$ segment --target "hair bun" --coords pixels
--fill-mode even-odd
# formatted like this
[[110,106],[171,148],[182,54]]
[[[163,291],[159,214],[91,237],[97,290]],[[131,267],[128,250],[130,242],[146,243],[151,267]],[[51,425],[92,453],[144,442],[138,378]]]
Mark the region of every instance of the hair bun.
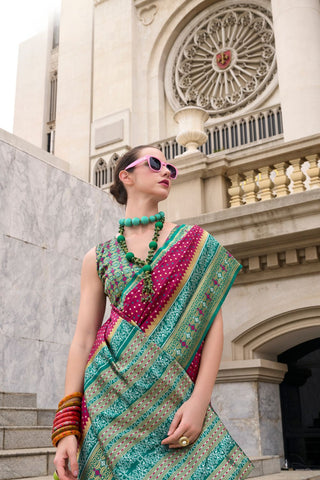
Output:
[[[139,158],[141,150],[150,146],[146,145],[141,145],[136,147],[135,147],[127,152],[121,157],[116,161],[116,166],[114,174],[114,181],[110,187],[110,192],[119,204],[123,205],[127,205],[127,192],[125,187],[119,177],[119,173],[123,170],[129,165]],[[131,167],[128,171],[132,171]]]

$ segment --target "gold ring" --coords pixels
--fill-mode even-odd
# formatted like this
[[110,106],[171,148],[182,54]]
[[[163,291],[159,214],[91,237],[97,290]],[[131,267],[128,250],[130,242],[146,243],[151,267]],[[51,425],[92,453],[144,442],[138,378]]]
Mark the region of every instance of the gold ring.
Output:
[[183,436],[181,436],[178,441],[180,446],[183,447],[184,447],[188,446],[190,442],[188,438],[189,437]]

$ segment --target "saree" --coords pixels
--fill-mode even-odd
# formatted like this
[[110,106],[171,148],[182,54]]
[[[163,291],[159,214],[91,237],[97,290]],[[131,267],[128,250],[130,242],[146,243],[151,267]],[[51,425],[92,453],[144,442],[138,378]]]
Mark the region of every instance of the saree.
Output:
[[211,235],[198,226],[180,225],[172,230],[162,248],[158,249],[152,261],[153,298],[151,302],[142,303],[143,274],[141,268],[128,262],[115,238],[96,247],[97,269],[112,307],[110,316],[99,330],[87,363],[84,380],[84,395],[82,403],[82,437],[78,451],[79,475],[80,480],[168,480],[245,479],[253,468],[250,461],[231,436],[210,405],[207,410],[201,434],[194,443],[184,448],[171,449],[160,443],[167,435],[169,427],[178,408],[191,396],[199,368],[204,340],[241,266]]

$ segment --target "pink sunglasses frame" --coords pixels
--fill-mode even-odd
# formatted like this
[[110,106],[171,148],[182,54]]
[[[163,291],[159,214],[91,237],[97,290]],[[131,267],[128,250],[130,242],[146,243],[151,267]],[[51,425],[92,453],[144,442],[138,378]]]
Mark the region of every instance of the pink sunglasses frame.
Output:
[[[171,171],[170,173],[170,177],[171,179],[175,179],[177,177],[178,173],[178,172],[177,168],[173,165],[169,163],[165,162],[162,162],[159,158],[154,155],[146,155],[142,157],[133,162],[126,167],[125,170],[127,170],[130,168],[132,168],[137,165],[145,161],[148,161],[149,168],[153,171],[156,172],[162,171],[161,170],[163,166],[167,167],[169,165],[173,167],[176,171],[176,174],[173,178],[171,175]],[[150,164],[150,159],[151,157],[156,158],[161,164],[161,168],[158,170],[153,169]]]

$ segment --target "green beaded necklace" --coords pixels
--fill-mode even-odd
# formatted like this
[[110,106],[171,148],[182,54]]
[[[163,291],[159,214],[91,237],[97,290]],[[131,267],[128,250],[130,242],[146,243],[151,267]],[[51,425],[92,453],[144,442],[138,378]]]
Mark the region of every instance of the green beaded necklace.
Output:
[[[125,254],[126,258],[129,262],[141,267],[144,274],[144,284],[142,292],[142,302],[148,302],[152,300],[153,289],[152,280],[152,270],[151,263],[158,246],[157,241],[165,221],[165,215],[162,211],[157,214],[149,217],[145,216],[140,218],[136,217],[132,219],[128,218],[119,220],[119,233],[117,240]],[[143,260],[135,256],[133,252],[129,252],[124,235],[124,227],[138,226],[140,224],[145,225],[155,222],[154,233],[152,240],[149,244],[149,251],[146,260]]]

